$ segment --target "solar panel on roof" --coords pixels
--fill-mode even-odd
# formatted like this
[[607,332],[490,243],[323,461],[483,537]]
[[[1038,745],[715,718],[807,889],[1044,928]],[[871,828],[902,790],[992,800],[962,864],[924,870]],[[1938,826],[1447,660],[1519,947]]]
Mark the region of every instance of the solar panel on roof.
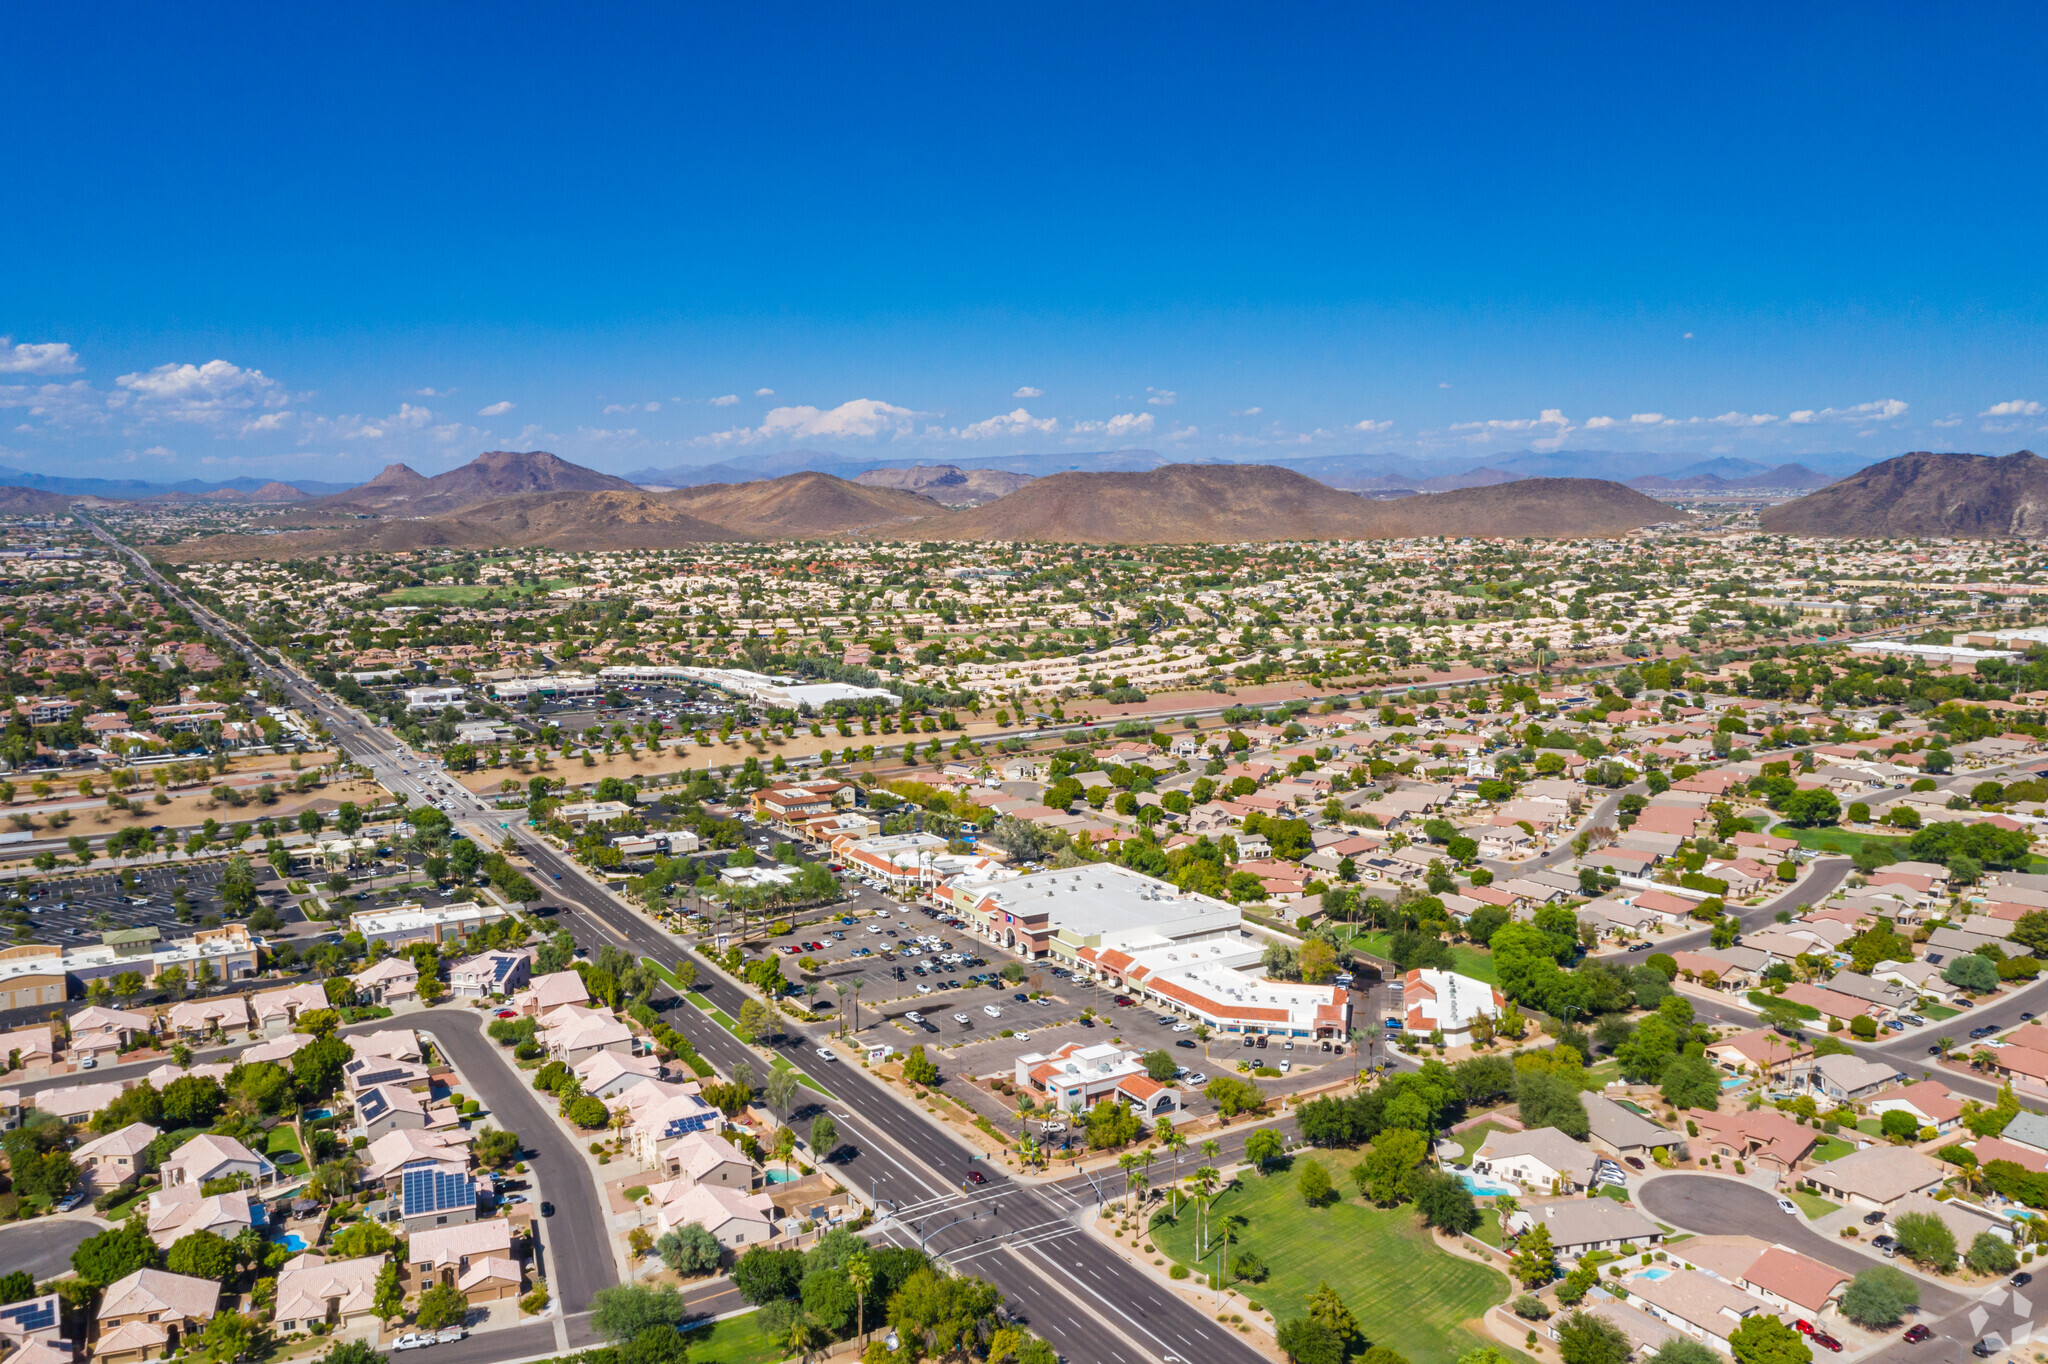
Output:
[[53,1327],[57,1321],[57,1306],[55,1296],[46,1296],[0,1308],[0,1318],[14,1322],[22,1332],[33,1332]]
[[402,1175],[402,1198],[405,1217],[474,1206],[476,1197],[474,1181],[466,1174],[457,1174],[431,1169],[405,1170]]

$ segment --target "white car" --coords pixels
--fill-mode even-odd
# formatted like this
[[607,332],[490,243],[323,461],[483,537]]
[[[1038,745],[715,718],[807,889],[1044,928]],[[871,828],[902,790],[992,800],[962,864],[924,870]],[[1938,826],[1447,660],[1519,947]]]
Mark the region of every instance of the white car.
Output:
[[927,983],[919,983],[916,987],[916,992],[920,995],[928,995],[934,993],[934,987]]
[[816,1050],[816,1055],[823,1060],[829,1062],[835,1062],[837,1059],[835,1054],[829,1047],[818,1047]]
[[1184,1033],[1192,1031],[1193,1025],[1183,1022],[1178,1022],[1172,1025],[1171,1031],[1174,1033]]
[[1016,1040],[1025,1041],[1031,1040],[1031,1034],[1027,1031],[1016,1031],[1013,1035]]
[[1182,1083],[1191,1088],[1199,1087],[1206,1083],[1206,1074],[1199,1072],[1190,1072],[1183,1077]]
[[984,1015],[993,1019],[999,1019],[1002,1015],[1000,1009],[993,1005],[984,1005],[981,1010]]
[[1781,1211],[1789,1215],[1799,1216],[1799,1208],[1790,1200],[1780,1196],[1776,1201]]
[[952,1015],[953,1020],[958,1023],[965,1025],[971,1023],[971,1018],[965,1013],[961,1012],[957,1012]]
[[1279,1063],[1278,1068],[1283,1074],[1288,1073],[1291,1069],[1291,1061],[1287,1059],[1282,1059]]
[[1067,1124],[1063,1122],[1049,1122],[1042,1125],[1042,1132],[1047,1135],[1064,1133],[1067,1129]]
[[391,1349],[396,1350],[408,1350],[427,1347],[435,1344],[435,1337],[430,1334],[408,1332],[392,1342]]
[[921,1024],[924,1020],[924,1016],[919,1011],[913,1010],[906,1013],[905,1017],[909,1022]]

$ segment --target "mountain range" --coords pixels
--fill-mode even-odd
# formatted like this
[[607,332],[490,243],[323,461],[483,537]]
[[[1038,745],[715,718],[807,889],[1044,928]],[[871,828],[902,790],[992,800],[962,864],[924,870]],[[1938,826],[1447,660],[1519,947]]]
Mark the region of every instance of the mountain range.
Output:
[[350,551],[538,545],[568,550],[672,547],[744,540],[854,537],[944,540],[1038,540],[1093,543],[1234,542],[1416,536],[1602,536],[1678,517],[1665,505],[1617,483],[1602,480],[1524,479],[1383,501],[1333,488],[1287,468],[1242,464],[1184,464],[1131,472],[1063,472],[1023,481],[1008,495],[969,509],[949,509],[923,493],[803,471],[772,479],[649,491],[540,452],[491,452],[433,479],[397,464],[350,493],[297,506],[289,514],[328,521],[299,531],[199,539],[158,551],[172,559],[271,558]]
[[2008,456],[1915,452],[1878,463],[1801,498],[1766,509],[1758,518],[1764,530],[1791,535],[1870,538],[1903,537],[2048,538],[2048,461],[2024,449]]
[[[115,500],[165,500],[177,495],[203,497],[219,493],[266,494],[249,500],[293,500],[298,496],[314,497],[341,492],[357,485],[304,479],[273,480],[246,475],[218,483],[191,479],[170,483],[156,483],[142,480],[64,477],[35,473],[0,465],[0,486],[20,487],[75,497],[94,496]],[[291,497],[280,495],[280,489],[291,489]]]
[[868,470],[856,475],[853,481],[866,486],[895,488],[917,493],[949,507],[976,506],[1008,495],[1032,480],[1033,475],[978,468],[968,471],[951,464]]
[[1645,475],[1627,480],[1628,486],[1646,491],[1685,490],[1714,491],[1791,490],[1814,489],[1826,486],[1835,480],[1798,463],[1781,465],[1763,472],[1731,477],[1715,472],[1682,471],[1674,475]]

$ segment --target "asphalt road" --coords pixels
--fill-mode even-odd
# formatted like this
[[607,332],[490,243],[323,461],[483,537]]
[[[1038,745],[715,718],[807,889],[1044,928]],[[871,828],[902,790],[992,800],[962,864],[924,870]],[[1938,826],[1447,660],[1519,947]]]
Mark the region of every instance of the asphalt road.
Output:
[[26,1269],[38,1282],[71,1271],[71,1255],[83,1241],[103,1229],[101,1224],[83,1215],[39,1219],[0,1229],[0,1273]]

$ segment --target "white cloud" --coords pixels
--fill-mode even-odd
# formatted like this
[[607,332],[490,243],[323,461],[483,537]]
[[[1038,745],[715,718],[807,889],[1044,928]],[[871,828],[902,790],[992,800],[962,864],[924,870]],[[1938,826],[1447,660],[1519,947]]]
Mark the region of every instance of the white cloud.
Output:
[[1631,415],[1629,419],[1632,424],[1639,425],[1655,425],[1663,423],[1665,419],[1664,414],[1658,413],[1638,413]]
[[1818,410],[1801,410],[1790,413],[1785,421],[1794,424],[1809,424],[1825,421],[1842,421],[1891,420],[1904,414],[1908,410],[1909,404],[1895,399],[1884,399],[1839,409],[1831,407]]
[[[75,380],[68,383],[47,383],[39,385],[0,385],[0,408],[24,408],[29,415],[67,424],[101,423],[108,418],[100,396],[85,380]],[[21,431],[34,430],[32,426],[22,426]]]
[[837,439],[864,439],[913,435],[914,421],[921,413],[879,400],[862,398],[849,401],[829,410],[807,405],[771,408],[758,428],[740,427],[695,438],[695,444],[714,446],[816,438]]
[[493,417],[502,415],[514,410],[515,404],[509,400],[501,400],[501,401],[488,405],[478,410],[477,415],[481,417]]
[[1059,429],[1056,417],[1034,418],[1024,407],[1018,407],[1008,414],[1000,414],[962,428],[956,433],[963,439],[979,439],[1036,434],[1049,434]]
[[1590,430],[1608,429],[1617,425],[1617,420],[1609,416],[1596,416],[1587,420],[1583,429]]
[[1234,417],[1247,417],[1260,415],[1263,411],[1262,406],[1253,406],[1240,410],[1234,410],[1229,414]]
[[1732,410],[1707,420],[1717,424],[1736,427],[1765,425],[1775,422],[1779,419],[1775,415],[1762,413],[1746,414]]
[[1449,390],[1453,385],[1447,381],[1443,381],[1438,384],[1439,390]]
[[284,408],[288,398],[276,381],[253,369],[244,369],[220,358],[201,364],[164,364],[149,371],[118,376],[115,384],[123,391],[108,396],[109,407],[130,407],[140,417],[218,426],[240,413],[259,408],[274,409]]
[[1350,425],[1349,430],[1365,433],[1382,432],[1391,429],[1393,424],[1391,420],[1384,420],[1376,422],[1369,419],[1364,419]]
[[[349,416],[319,423],[321,433],[342,440],[381,440],[393,435],[421,430],[433,421],[434,413],[429,409],[402,402],[400,411],[381,419],[369,420],[359,416]],[[313,433],[309,433],[307,439],[313,439]]]
[[1148,386],[1147,391],[1152,396],[1147,399],[1148,404],[1154,406],[1170,406],[1177,402],[1177,394],[1174,390],[1156,389]]
[[1995,404],[1977,415],[1981,417],[2039,416],[2048,411],[2040,402],[2016,399]]
[[273,433],[284,429],[289,420],[294,414],[286,408],[261,415],[243,423],[239,429],[239,434],[246,435]]
[[1694,339],[1694,333],[1690,332],[1683,333],[1683,339],[1689,340]]
[[1154,418],[1152,413],[1126,413],[1111,418],[1105,422],[1084,421],[1074,423],[1072,430],[1078,434],[1100,434],[1115,438],[1123,438],[1135,435],[1148,434],[1154,429]]
[[710,406],[719,407],[731,406],[737,404],[739,399],[737,394],[727,394],[707,400]]
[[79,368],[79,360],[69,344],[61,342],[11,344],[11,337],[0,336],[0,373],[47,375],[75,373]]
[[759,397],[770,397],[775,396],[775,390],[767,387],[757,388],[754,396]]
[[450,396],[454,390],[438,390],[432,387],[424,387],[414,391],[413,396],[417,396],[430,398]]
[[1547,426],[1569,429],[1571,425],[1560,409],[1544,409],[1539,417],[1534,419],[1499,419],[1451,424],[1450,429],[1460,431],[1517,432],[1531,430]]
[[1013,393],[1012,397],[1022,399],[1034,399],[1044,396],[1044,390],[1033,386],[1027,385],[1018,387]]
[[1958,415],[1952,415],[1947,419],[1936,419],[1930,422],[1930,425],[1936,428],[1952,428],[1962,425],[1962,418]]

